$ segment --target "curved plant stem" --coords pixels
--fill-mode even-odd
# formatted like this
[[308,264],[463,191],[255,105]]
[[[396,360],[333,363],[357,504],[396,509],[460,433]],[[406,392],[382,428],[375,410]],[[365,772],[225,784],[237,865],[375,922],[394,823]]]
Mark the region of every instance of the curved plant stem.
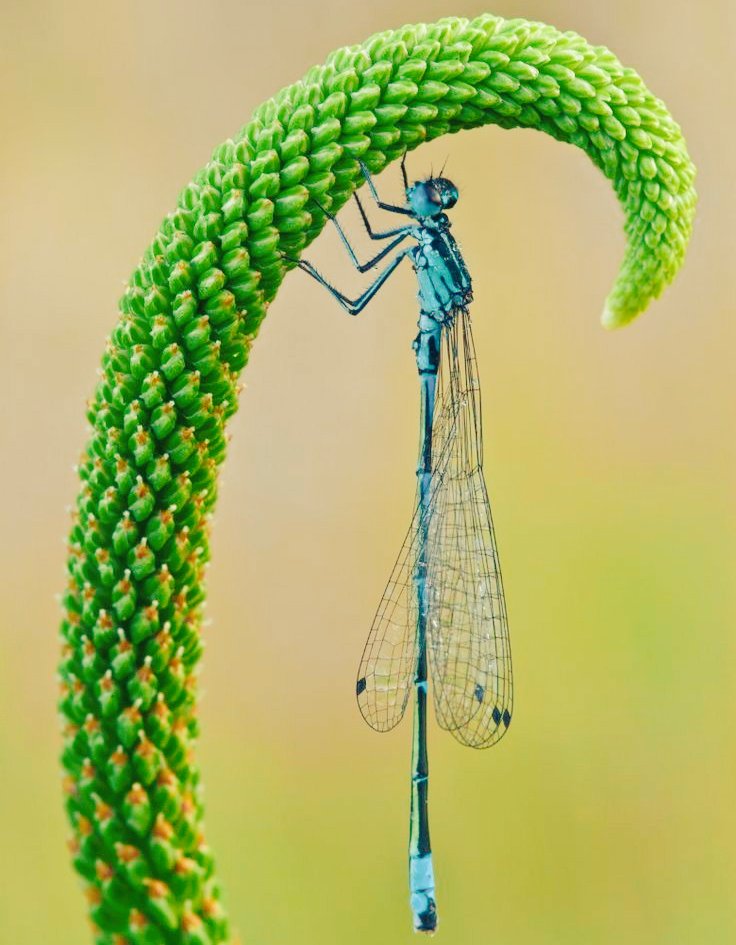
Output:
[[604,323],[617,326],[631,319],[672,279],[684,256],[694,213],[693,169],[677,125],[633,70],[623,67],[610,51],[543,24],[486,16],[402,28],[339,51],[259,108],[237,137],[224,143],[186,189],[143,257],[120,302],[120,316],[102,359],[102,376],[87,412],[92,432],[79,468],[81,486],[69,541],[69,581],[64,597],[61,709],[65,720],[66,803],[73,830],[73,861],[85,883],[96,940],[101,945],[213,945],[229,938],[212,859],[202,834],[202,811],[192,747],[197,733],[195,671],[199,659],[204,566],[208,559],[208,522],[216,497],[216,470],[226,454],[225,423],[237,408],[237,378],[286,270],[282,254],[294,258],[321,232],[327,210],[337,210],[362,182],[359,159],[375,173],[406,151],[443,134],[486,124],[535,128],[583,149],[611,181],[624,209],[628,243],[623,265],[605,308]]

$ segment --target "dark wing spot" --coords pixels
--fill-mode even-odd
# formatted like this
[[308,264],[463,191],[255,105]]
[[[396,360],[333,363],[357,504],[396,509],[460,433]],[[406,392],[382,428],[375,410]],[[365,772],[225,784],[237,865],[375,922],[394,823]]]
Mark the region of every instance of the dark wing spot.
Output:
[[507,729],[510,724],[511,718],[511,714],[507,708],[503,714],[503,721],[504,724]]
[[358,696],[365,690],[367,685],[366,678],[362,677],[363,678],[358,679],[356,685],[356,695]]
[[475,687],[474,691],[474,695],[476,699],[479,703],[483,700],[485,690],[483,686],[478,683]]
[[502,715],[498,707],[494,707],[492,713],[492,717],[494,722],[497,726],[501,723]]

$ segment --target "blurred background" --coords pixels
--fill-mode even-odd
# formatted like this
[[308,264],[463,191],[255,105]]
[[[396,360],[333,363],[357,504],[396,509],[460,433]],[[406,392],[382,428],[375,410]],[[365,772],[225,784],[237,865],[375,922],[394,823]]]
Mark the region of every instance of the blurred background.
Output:
[[[736,223],[733,176],[736,9],[728,0],[604,0],[495,0],[495,14],[541,19],[608,45],[662,97],[683,127],[698,170],[699,216],[686,268],[660,301],[632,327],[609,335],[597,320],[623,251],[622,215],[608,183],[582,153],[537,134],[488,128],[441,140],[410,155],[409,170],[420,176],[443,161],[463,192],[452,218],[475,280],[474,320],[483,388],[487,471],[506,583],[517,688],[516,716],[510,735],[491,752],[471,752],[431,727],[431,812],[443,943],[498,942],[507,945],[731,944],[736,938],[736,653],[734,576],[736,564],[733,235]],[[72,469],[86,436],[83,411],[123,284],[181,188],[221,140],[235,133],[259,103],[337,47],[408,22],[484,12],[485,2],[424,0],[220,2],[3,2],[0,11],[0,74],[4,114],[0,166],[0,348],[2,352],[0,561],[0,942],[69,945],[89,940],[82,897],[68,862],[59,783],[55,670],[58,652],[56,591],[62,588],[68,506],[78,489]],[[266,320],[247,371],[214,529],[199,754],[206,786],[207,822],[230,912],[244,942],[313,945],[412,942],[406,883],[410,723],[381,738],[364,726],[354,702],[354,677],[372,615],[406,528],[413,498],[418,396],[411,342],[415,332],[414,286],[409,269],[399,273],[363,317],[352,321],[300,272],[291,274]],[[334,233],[327,232],[309,254],[340,284],[358,288]],[[379,178],[387,195],[399,195],[396,167]]]

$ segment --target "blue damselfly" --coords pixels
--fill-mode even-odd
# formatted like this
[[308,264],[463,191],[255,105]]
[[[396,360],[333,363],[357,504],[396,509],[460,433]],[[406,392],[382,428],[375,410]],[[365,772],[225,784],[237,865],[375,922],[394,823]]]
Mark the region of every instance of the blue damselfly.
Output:
[[413,343],[421,388],[420,440],[415,511],[410,526],[372,624],[358,672],[355,694],[365,722],[378,731],[389,731],[402,719],[411,694],[414,701],[409,859],[411,908],[416,931],[433,932],[438,924],[428,818],[427,698],[430,679],[437,721],[464,745],[484,749],[499,740],[510,724],[512,712],[512,671],[506,611],[492,519],[484,477],[480,393],[469,308],[472,297],[472,281],[445,214],[458,201],[458,188],[441,174],[409,184],[403,160],[401,166],[406,202],[399,206],[381,200],[367,167],[361,165],[368,188],[379,209],[409,218],[404,225],[375,232],[357,193],[355,199],[369,238],[388,242],[377,254],[362,265],[338,220],[327,211],[355,267],[364,273],[398,250],[378,276],[357,299],[352,300],[328,282],[310,262],[300,259],[299,266],[328,290],[351,316],[360,313],[405,258],[410,258],[419,283],[419,331]]

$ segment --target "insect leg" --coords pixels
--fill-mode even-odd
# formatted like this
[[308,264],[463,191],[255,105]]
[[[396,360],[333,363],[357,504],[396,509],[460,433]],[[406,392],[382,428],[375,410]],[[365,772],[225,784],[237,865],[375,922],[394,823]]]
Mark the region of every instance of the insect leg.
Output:
[[376,255],[363,264],[359,263],[354,251],[342,229],[335,220],[336,227],[356,269],[362,274],[372,268],[385,257],[406,238],[410,231],[410,228],[406,228],[401,232]]
[[367,233],[371,239],[376,240],[388,238],[402,232],[408,228],[401,227],[385,231],[374,231],[371,226],[363,205],[356,192],[353,195],[357,205]]
[[382,201],[379,196],[369,170],[364,163],[360,161],[360,167],[370,191],[378,207],[385,210],[411,216],[411,211],[404,207],[401,207]]
[[356,269],[362,273],[367,271],[380,261],[404,239],[412,230],[411,226],[399,227],[380,236],[387,238],[394,236],[395,238],[377,254],[365,263],[361,264],[358,259],[354,249],[336,216],[321,205],[317,204],[328,219],[332,222]]
[[339,290],[328,282],[316,268],[309,262],[303,259],[298,262],[299,267],[324,287],[349,314],[356,315],[363,310],[402,261],[409,253],[409,248],[404,248],[398,252],[391,261],[364,292],[354,300],[349,299]]

